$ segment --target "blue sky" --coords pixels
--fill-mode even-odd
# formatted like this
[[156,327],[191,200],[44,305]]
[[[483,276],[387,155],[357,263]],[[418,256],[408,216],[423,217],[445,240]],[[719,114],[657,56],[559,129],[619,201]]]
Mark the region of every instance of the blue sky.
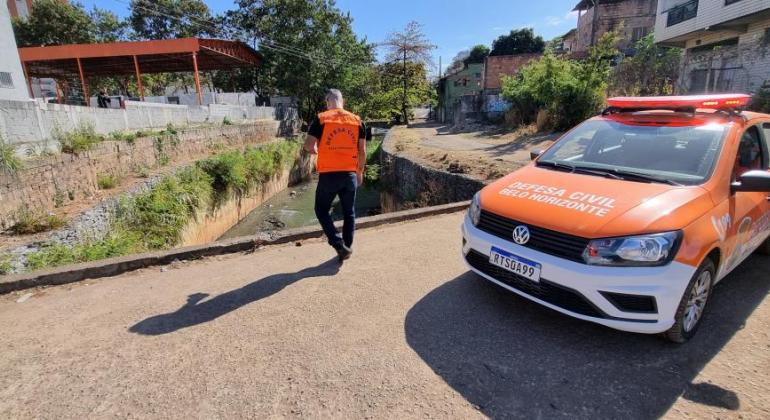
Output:
[[[566,32],[576,26],[576,15],[570,12],[579,0],[337,0],[337,6],[344,11],[349,11],[354,19],[354,26],[357,33],[372,42],[382,41],[390,32],[403,28],[411,19],[424,24],[424,31],[433,44],[438,46],[434,53],[436,66],[441,55],[444,68],[459,51],[480,43],[490,45],[496,37],[515,28],[532,27],[547,40]],[[94,5],[111,10],[122,16],[126,16],[129,0],[81,0],[89,9]],[[231,0],[204,0],[215,13],[235,7]]]

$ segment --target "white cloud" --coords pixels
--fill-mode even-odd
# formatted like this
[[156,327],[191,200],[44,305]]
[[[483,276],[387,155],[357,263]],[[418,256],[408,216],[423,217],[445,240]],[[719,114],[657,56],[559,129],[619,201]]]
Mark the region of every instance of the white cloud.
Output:
[[567,23],[571,23],[577,21],[577,12],[571,11],[560,17],[558,16],[547,16],[545,19],[545,24],[548,26],[560,26]]

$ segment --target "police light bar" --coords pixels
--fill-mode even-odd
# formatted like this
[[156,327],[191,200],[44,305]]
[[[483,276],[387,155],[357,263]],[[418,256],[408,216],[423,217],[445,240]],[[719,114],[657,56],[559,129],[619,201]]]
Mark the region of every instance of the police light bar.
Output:
[[663,110],[688,108],[699,109],[711,109],[715,110],[732,109],[739,109],[748,105],[752,96],[745,94],[716,94],[713,95],[671,96],[647,97],[616,97],[608,99],[608,103],[609,107],[621,110],[625,109],[642,110],[665,109]]

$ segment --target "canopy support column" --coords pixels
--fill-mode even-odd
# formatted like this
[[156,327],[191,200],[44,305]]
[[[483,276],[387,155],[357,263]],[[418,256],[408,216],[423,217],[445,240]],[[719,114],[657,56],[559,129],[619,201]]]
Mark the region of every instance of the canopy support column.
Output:
[[141,101],[144,101],[144,90],[139,66],[138,59],[136,55],[135,56],[134,54],[133,59],[135,70],[137,80],[137,84]]
[[90,106],[90,98],[88,92],[88,88],[84,74],[81,61],[79,57],[77,59],[76,57],[81,84],[83,91],[84,98],[86,105],[86,106]]
[[23,69],[25,78],[29,92],[30,97],[33,99],[35,98],[33,89],[31,77],[29,76],[28,65],[25,61],[23,64]]
[[203,101],[200,82],[199,76],[199,72],[197,60],[197,53],[193,51],[192,56],[194,72],[194,77],[196,88],[198,100],[198,104],[202,106],[203,105]]

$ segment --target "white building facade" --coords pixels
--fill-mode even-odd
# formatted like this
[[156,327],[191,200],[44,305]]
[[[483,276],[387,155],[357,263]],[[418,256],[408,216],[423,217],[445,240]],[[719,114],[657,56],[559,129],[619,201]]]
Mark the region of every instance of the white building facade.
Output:
[[0,61],[0,100],[26,100],[30,99],[28,89],[19,57],[16,43],[11,23],[10,13],[6,3],[0,4],[0,57],[3,57]]
[[770,83],[770,0],[659,0],[654,34],[657,43],[685,48],[677,90],[681,93],[741,92],[754,93],[765,83]]

